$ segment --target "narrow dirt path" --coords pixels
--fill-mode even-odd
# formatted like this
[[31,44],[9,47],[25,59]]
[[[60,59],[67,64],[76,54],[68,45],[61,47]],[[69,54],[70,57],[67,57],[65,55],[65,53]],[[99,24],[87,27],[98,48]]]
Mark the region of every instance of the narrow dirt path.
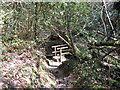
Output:
[[[49,69],[51,73],[55,76],[56,80],[56,87],[54,88],[71,88],[74,86],[70,83],[72,80],[71,76],[67,76],[67,78],[64,74],[63,71],[58,68],[60,64],[61,65],[63,63],[59,62],[61,63],[57,62],[54,62],[54,64],[50,65],[48,69]],[[48,62],[51,63],[51,60]],[[55,63],[56,65],[54,65]],[[52,60],[52,62],[53,62],[53,61]],[[58,64],[56,64],[56,63],[57,63]]]

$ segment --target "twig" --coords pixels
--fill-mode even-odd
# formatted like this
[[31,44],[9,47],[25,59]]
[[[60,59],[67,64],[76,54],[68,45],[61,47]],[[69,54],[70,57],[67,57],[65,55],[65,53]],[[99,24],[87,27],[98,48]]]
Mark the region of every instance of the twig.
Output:
[[[83,31],[85,28],[87,24],[88,23],[85,23],[81,31]],[[73,37],[76,37],[80,34],[82,33],[78,33],[78,34]]]
[[111,53],[118,49],[119,48],[116,48],[112,50],[102,57],[102,60]]
[[[107,55],[110,56],[112,58],[117,59],[115,60],[120,60],[119,58],[115,58],[115,57],[111,55]],[[99,49],[101,50],[106,54],[108,53],[102,49],[104,48]]]

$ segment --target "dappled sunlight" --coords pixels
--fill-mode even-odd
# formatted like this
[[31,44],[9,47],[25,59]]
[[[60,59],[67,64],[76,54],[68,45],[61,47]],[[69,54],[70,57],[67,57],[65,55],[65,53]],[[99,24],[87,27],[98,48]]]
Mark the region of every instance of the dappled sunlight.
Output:
[[71,89],[77,88],[86,90],[91,89],[115,89],[120,88],[120,8],[120,0],[117,2],[110,2],[103,0],[105,2],[86,2],[82,3],[70,2],[27,2],[23,1],[19,2],[14,1],[6,2],[3,0],[0,5],[1,8],[0,13],[0,89],[29,89],[48,89],[52,90]]

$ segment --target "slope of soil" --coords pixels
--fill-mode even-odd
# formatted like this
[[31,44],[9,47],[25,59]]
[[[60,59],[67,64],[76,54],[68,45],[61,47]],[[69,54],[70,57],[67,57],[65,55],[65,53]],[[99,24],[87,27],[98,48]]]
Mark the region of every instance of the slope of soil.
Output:
[[10,88],[8,87],[17,88],[29,88],[27,87],[34,88],[43,87],[50,88],[54,87],[56,84],[54,75],[51,74],[47,69],[44,64],[45,62],[45,60],[41,58],[39,58],[34,54],[33,56],[33,53],[28,50],[28,51],[23,52],[21,55],[19,55],[16,53],[10,53],[8,52],[4,53],[4,55],[1,62],[0,63],[0,88]]

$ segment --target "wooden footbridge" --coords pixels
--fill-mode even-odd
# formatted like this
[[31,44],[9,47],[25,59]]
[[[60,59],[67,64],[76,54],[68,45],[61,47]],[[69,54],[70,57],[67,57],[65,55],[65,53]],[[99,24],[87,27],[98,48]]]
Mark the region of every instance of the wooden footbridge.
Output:
[[62,62],[66,60],[65,56],[63,55],[68,54],[72,54],[70,53],[71,49],[70,50],[67,44],[63,44],[61,45],[55,45],[51,47],[54,49],[52,53],[54,54],[53,59],[54,61],[58,62]]

